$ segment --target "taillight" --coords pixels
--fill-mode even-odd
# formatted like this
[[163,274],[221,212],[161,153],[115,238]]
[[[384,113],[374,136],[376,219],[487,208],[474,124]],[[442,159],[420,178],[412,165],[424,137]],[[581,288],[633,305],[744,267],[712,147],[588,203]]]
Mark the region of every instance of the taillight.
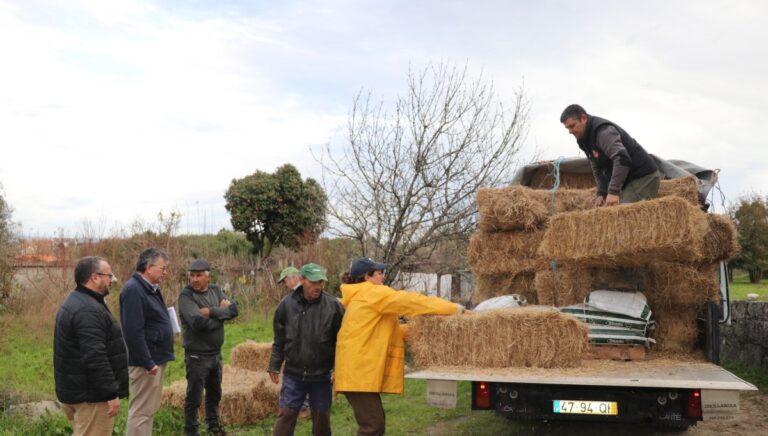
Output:
[[473,382],[474,387],[474,391],[473,400],[475,409],[490,409],[491,405],[490,384],[486,382]]
[[687,414],[689,418],[701,418],[702,416],[701,394],[700,390],[694,390],[689,396],[688,401]]

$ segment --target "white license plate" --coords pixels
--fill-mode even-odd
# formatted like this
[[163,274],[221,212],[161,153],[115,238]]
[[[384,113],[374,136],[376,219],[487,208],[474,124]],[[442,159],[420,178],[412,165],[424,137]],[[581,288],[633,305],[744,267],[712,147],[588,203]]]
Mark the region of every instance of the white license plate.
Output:
[[553,400],[553,409],[554,413],[571,414],[602,415],[618,415],[618,403],[616,402],[588,401],[578,400]]

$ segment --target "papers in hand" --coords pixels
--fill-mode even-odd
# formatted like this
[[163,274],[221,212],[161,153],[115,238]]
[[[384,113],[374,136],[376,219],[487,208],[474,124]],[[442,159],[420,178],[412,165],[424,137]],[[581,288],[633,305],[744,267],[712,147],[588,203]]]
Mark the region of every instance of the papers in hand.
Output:
[[174,307],[167,307],[168,314],[171,321],[172,329],[173,333],[176,334],[181,332],[181,329],[178,320],[176,312]]

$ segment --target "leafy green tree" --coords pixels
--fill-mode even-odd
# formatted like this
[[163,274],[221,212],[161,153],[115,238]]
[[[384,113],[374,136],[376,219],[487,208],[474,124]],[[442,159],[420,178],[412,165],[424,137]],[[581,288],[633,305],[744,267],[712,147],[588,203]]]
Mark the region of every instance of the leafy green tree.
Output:
[[738,205],[734,207],[731,213],[739,235],[739,242],[742,248],[740,257],[736,260],[735,266],[748,270],[750,283],[760,283],[763,273],[768,267],[768,199],[753,194],[739,199]]
[[226,207],[230,214],[233,228],[244,233],[253,246],[253,252],[261,258],[268,256],[274,246],[281,245],[290,248],[296,248],[303,244],[316,241],[326,224],[327,197],[324,191],[314,179],[308,178],[303,181],[298,170],[292,164],[284,164],[272,174],[260,171],[239,179],[234,178],[224,196],[226,200]]

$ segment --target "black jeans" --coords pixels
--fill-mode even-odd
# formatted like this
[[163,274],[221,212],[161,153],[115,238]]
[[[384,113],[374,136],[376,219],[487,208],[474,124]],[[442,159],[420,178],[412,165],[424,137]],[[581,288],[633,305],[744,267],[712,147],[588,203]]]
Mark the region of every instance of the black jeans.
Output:
[[209,356],[192,354],[186,354],[185,359],[187,387],[184,409],[185,415],[184,431],[189,435],[196,435],[198,426],[198,411],[204,389],[205,391],[205,420],[209,429],[219,428],[219,405],[222,393],[221,387],[222,381],[222,360],[220,355]]

